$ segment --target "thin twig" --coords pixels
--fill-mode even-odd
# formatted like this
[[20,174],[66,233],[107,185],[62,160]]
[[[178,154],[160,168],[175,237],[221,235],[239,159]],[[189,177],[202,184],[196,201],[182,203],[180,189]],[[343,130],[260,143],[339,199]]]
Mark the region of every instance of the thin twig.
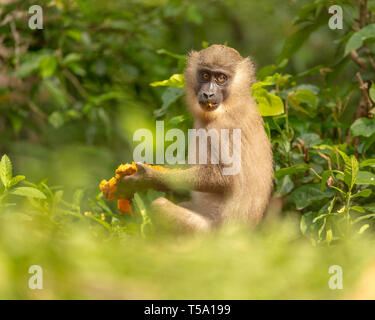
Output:
[[363,71],[367,71],[368,69],[368,67],[365,59],[359,56],[359,55],[356,50],[352,50],[351,52],[350,50],[350,55],[352,59]]
[[367,9],[367,4],[368,0],[360,0],[360,18],[359,22],[360,24],[360,28],[364,28],[366,26],[368,10]]
[[363,81],[363,80],[360,73],[358,72],[357,71],[356,76],[358,81],[360,85],[360,89],[365,99],[368,109],[369,110],[370,110],[372,106],[372,102],[369,96],[368,89],[368,83]]
[[375,70],[375,60],[373,59],[371,50],[366,45],[365,50],[367,54],[367,56],[373,69]]
[[63,72],[65,75],[71,82],[83,98],[87,99],[89,95],[88,94],[84,88],[82,86],[79,81],[69,70],[65,69],[64,68]]

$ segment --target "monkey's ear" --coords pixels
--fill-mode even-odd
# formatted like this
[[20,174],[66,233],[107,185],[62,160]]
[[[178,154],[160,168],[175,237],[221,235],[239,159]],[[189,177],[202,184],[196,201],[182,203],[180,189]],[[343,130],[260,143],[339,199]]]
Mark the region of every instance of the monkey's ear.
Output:
[[249,72],[251,83],[253,83],[257,80],[255,78],[256,69],[255,64],[252,59],[251,57],[246,57],[243,62],[246,63],[248,72]]
[[252,75],[255,76],[255,72],[256,72],[255,68],[255,64],[252,59],[251,57],[247,57],[244,59],[248,65],[249,70]]

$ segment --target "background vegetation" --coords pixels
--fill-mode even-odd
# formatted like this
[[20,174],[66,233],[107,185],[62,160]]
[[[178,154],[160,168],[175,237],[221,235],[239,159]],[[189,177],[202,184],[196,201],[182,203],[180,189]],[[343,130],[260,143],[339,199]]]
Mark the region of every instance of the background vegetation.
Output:
[[[374,118],[375,80],[375,2],[363,0],[268,1],[232,0],[187,1],[181,0],[76,0],[34,1],[0,0],[0,215],[0,298],[7,298],[302,298],[374,298],[373,240],[375,209],[374,187],[375,183],[375,122]],[[257,65],[257,83],[251,88],[265,121],[265,127],[274,147],[275,187],[273,199],[265,221],[254,233],[243,229],[225,229],[211,235],[196,237],[162,234],[152,229],[152,217],[147,216],[147,205],[152,193],[141,194],[133,201],[135,216],[120,215],[115,203],[104,200],[98,188],[100,180],[111,177],[118,164],[132,161],[132,133],[140,127],[155,130],[155,119],[164,119],[168,127],[190,128],[192,120],[185,107],[181,74],[188,50],[201,48],[213,43],[224,43],[238,49],[243,56],[251,55]],[[35,263],[44,269],[44,290],[28,289],[28,268]],[[42,5],[44,15],[44,30],[28,29],[29,8],[33,4]],[[327,9],[333,4],[343,6],[344,30],[331,30],[328,26],[330,16]],[[344,290],[330,290],[328,268],[332,265],[341,265],[344,272]]]

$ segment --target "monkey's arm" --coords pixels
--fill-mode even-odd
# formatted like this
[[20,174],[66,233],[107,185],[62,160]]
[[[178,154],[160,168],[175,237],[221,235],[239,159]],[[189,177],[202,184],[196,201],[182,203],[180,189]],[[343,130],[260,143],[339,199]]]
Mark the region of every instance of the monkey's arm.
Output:
[[157,171],[153,170],[153,188],[158,189],[176,190],[183,189],[205,192],[219,193],[223,192],[229,188],[231,183],[230,176],[223,176],[219,166],[217,165],[196,165],[191,168],[179,171]]
[[130,198],[136,191],[143,191],[149,189],[154,189],[162,191],[177,190],[183,190],[183,189],[196,191],[216,193],[221,193],[230,188],[231,182],[231,176],[224,176],[221,171],[219,165],[196,165],[188,169],[179,171],[157,171],[141,163],[137,163],[137,173],[133,175],[123,177],[119,185],[118,195],[120,195]]

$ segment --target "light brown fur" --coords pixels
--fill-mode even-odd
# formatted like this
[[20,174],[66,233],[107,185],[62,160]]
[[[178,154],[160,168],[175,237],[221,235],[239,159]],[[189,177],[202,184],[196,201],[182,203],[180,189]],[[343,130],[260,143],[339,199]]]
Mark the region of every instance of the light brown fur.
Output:
[[[249,58],[242,58],[236,50],[220,45],[213,45],[199,52],[190,52],[185,73],[187,103],[195,119],[194,127],[209,129],[214,128],[218,130],[223,128],[232,129],[241,129],[242,133],[242,171],[231,179],[231,188],[224,198],[220,195],[197,192],[193,193],[193,206],[201,213],[225,223],[235,221],[250,221],[256,224],[260,221],[268,203],[272,188],[273,171],[271,146],[263,127],[263,120],[258,111],[256,103],[250,93],[250,87],[254,80],[254,69],[253,64]],[[196,70],[200,64],[206,64],[210,66],[229,67],[233,68],[235,77],[229,89],[230,94],[226,101],[217,110],[210,112],[205,112],[200,108],[193,90]]]
[[[224,129],[241,129],[241,153],[242,169],[238,175],[222,175],[223,164],[215,165],[195,165],[191,168],[183,171],[170,173],[162,172],[151,172],[148,168],[143,168],[153,182],[153,187],[161,189],[185,187],[193,190],[191,202],[177,205],[164,198],[159,198],[153,202],[152,209],[155,215],[166,218],[170,224],[174,224],[185,230],[208,230],[214,225],[234,223],[248,223],[255,225],[261,220],[269,200],[273,183],[273,171],[271,146],[263,126],[263,120],[258,111],[256,103],[252,97],[250,91],[251,85],[254,81],[254,68],[250,58],[242,58],[236,50],[222,45],[214,45],[198,52],[193,51],[189,55],[185,72],[186,90],[186,98],[189,109],[195,118],[194,125],[196,129],[202,128],[208,130],[213,128],[217,130]],[[205,111],[200,106],[194,89],[197,84],[197,70],[202,66],[229,69],[234,77],[230,83],[229,94],[223,103],[214,111]],[[209,143],[207,150],[211,148]]]

